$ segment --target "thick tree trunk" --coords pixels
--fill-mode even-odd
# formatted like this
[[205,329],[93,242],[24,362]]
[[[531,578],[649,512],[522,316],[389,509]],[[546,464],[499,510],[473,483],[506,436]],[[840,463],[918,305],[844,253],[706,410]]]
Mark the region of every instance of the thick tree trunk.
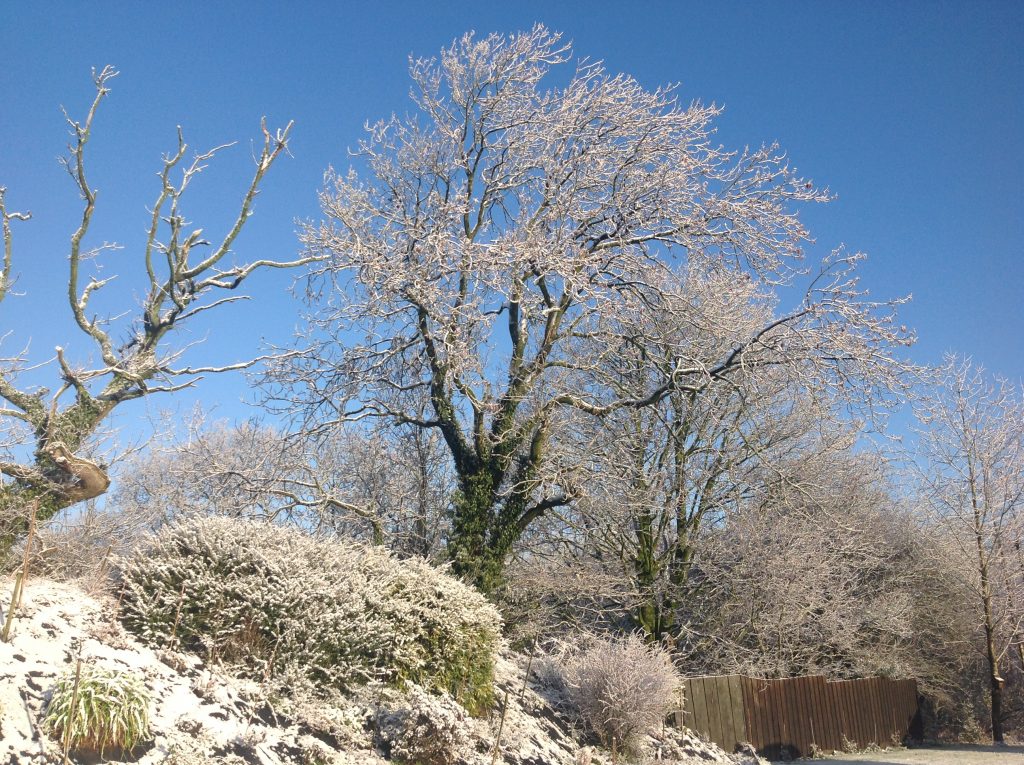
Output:
[[1004,744],[1004,738],[1001,718],[1002,716],[1002,690],[1003,682],[1001,678],[993,677],[991,689],[992,724],[993,732],[993,742],[996,744]]
[[110,485],[110,479],[105,469],[93,462],[75,455],[62,442],[53,442],[46,447],[47,455],[61,472],[63,478],[51,492],[59,495],[59,500],[67,507],[80,502],[98,497],[105,493]]
[[993,742],[997,744],[1003,743],[1002,715],[1002,695],[1003,681],[999,666],[999,657],[996,646],[996,629],[993,611],[993,602],[988,564],[984,552],[984,547],[978,535],[979,566],[981,581],[984,628],[986,640],[986,658],[989,670],[991,707],[991,725]]
[[35,435],[36,445],[32,461],[19,465],[9,464],[4,466],[3,473],[14,481],[0,487],[0,557],[1,559],[28,529],[28,517],[21,509],[33,503],[38,503],[37,521],[44,522],[66,508],[106,493],[111,483],[106,467],[76,454],[116,405],[112,402],[130,383],[117,376],[103,388],[106,399],[102,402],[80,389],[73,404],[56,413],[25,403]]
[[666,594],[659,591],[658,583],[662,573],[661,568],[662,564],[659,559],[658,540],[654,531],[654,518],[650,512],[641,512],[634,522],[637,539],[637,548],[633,563],[634,575],[642,600],[633,617],[650,641],[660,641],[670,626],[671,613],[674,605]]
[[29,518],[22,510],[33,504],[37,507],[37,521],[47,521],[61,511],[78,503],[101,496],[108,490],[111,481],[105,467],[76,455],[62,442],[51,442],[38,451],[36,464],[21,471],[19,475],[13,475],[15,482],[4,486],[0,494],[0,559],[6,556],[9,551],[28,530]]
[[490,592],[498,586],[504,564],[504,551],[493,550],[489,543],[496,517],[497,490],[494,474],[484,468],[462,477],[459,491],[454,501],[452,530],[448,552],[454,573],[486,592]]
[[546,428],[542,423],[528,440],[528,448],[519,453],[525,439],[512,433],[510,414],[491,428],[492,437],[489,448],[482,448],[478,443],[476,451],[471,457],[455,461],[460,474],[460,487],[453,504],[452,534],[448,552],[455,572],[487,594],[493,593],[504,584],[505,565],[516,544],[529,524],[549,508],[561,503],[564,499],[535,502],[537,468],[543,458],[546,441]]

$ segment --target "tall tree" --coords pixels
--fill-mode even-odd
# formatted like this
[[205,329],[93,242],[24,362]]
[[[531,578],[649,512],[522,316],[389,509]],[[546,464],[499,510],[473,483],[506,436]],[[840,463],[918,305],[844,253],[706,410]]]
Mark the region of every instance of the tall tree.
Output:
[[[857,379],[854,369],[883,368],[891,362],[891,346],[905,339],[888,307],[863,301],[851,269],[856,258],[840,257],[824,267],[801,306],[789,313],[773,312],[760,325],[737,324],[725,341],[693,346],[670,336],[701,297],[692,287],[743,293],[753,301],[773,305],[772,286],[790,282],[808,235],[791,208],[793,203],[825,200],[828,194],[796,175],[776,146],[731,154],[710,142],[717,106],[680,104],[671,89],[647,90],[629,76],[609,74],[599,63],[581,61],[555,85],[545,75],[570,61],[572,50],[543,26],[517,35],[464,36],[436,58],[411,64],[415,115],[376,123],[360,146],[361,172],[331,173],[320,200],[327,220],[304,230],[307,257],[327,259],[308,283],[318,325],[332,339],[275,378],[285,386],[273,394],[305,409],[312,426],[362,419],[440,431],[458,476],[449,553],[456,570],[488,590],[497,584],[514,543],[540,516],[577,498],[583,487],[559,452],[557,434],[580,420],[653,406],[675,391],[696,393],[753,365],[777,363],[780,355],[819,360],[812,378]],[[642,389],[623,392],[604,376],[610,359],[658,345]]]
[[679,641],[694,671],[717,672],[739,671],[764,677],[822,673],[835,677],[916,675],[932,694],[945,691],[957,678],[945,667],[956,608],[963,608],[962,588],[934,568],[931,541],[897,493],[883,456],[868,449],[853,450],[857,433],[825,422],[816,438],[805,439],[799,449],[773,465],[723,525],[705,536],[698,550],[695,577],[704,585],[686,606],[688,619]]
[[788,470],[796,456],[803,457],[820,447],[819,433],[830,426],[843,431],[829,406],[810,397],[782,374],[764,374],[755,382],[738,378],[696,394],[674,393],[658,405],[605,420],[592,453],[602,479],[586,499],[575,504],[575,517],[588,534],[590,553],[622,566],[635,594],[634,621],[652,639],[675,638],[680,616],[686,613],[703,581],[689,578],[705,537],[729,522],[738,507]]
[[1007,653],[1021,640],[1024,615],[1016,608],[1014,594],[1020,586],[1021,571],[1014,560],[1024,508],[1024,403],[1020,390],[1003,379],[991,377],[968,360],[949,357],[930,390],[915,407],[920,424],[917,469],[924,497],[933,516],[950,535],[955,569],[963,572],[976,594],[978,626],[988,670],[992,736],[995,742],[1003,742],[1004,663]]
[[[231,263],[231,249],[250,215],[261,181],[286,148],[291,125],[275,132],[262,125],[262,146],[256,150],[254,175],[244,190],[238,212],[222,239],[214,245],[184,219],[181,202],[189,185],[223,146],[186,158],[188,148],[179,129],[176,149],[164,158],[159,175],[160,182],[147,225],[148,235],[139,257],[145,275],[142,304],[129,325],[95,314],[90,301],[115,277],[100,278],[96,262],[112,244],[89,249],[86,242],[97,204],[97,192],[87,178],[86,153],[98,111],[117,72],[108,66],[94,76],[95,96],[83,121],[67,117],[72,139],[64,164],[82,199],[82,214],[70,238],[66,282],[67,306],[75,323],[99,357],[94,367],[78,367],[60,346],[55,351],[57,390],[19,384],[28,361],[24,353],[3,360],[0,370],[0,426],[5,437],[0,445],[0,515],[0,550],[6,549],[26,525],[20,511],[35,500],[42,520],[64,508],[104,494],[111,483],[106,466],[87,457],[90,439],[118,405],[153,394],[174,392],[195,384],[204,375],[252,366],[253,360],[218,366],[191,367],[180,362],[184,347],[172,339],[174,330],[197,315],[243,297],[233,293],[256,269],[293,267],[311,261],[309,256],[289,262],[255,260],[240,264]],[[0,215],[3,237],[3,264],[0,276],[0,300],[8,297],[13,278],[13,222],[28,220],[29,214],[7,210],[4,188],[0,188]]]

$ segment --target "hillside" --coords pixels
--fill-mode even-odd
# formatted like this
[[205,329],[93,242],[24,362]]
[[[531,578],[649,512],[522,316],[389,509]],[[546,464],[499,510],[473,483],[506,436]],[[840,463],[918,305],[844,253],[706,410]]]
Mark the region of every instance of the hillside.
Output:
[[[387,722],[404,702],[395,691],[377,687],[348,700],[299,702],[276,698],[258,683],[230,677],[191,654],[148,648],[126,633],[113,617],[118,604],[104,594],[89,594],[73,584],[34,580],[26,587],[23,604],[9,643],[0,643],[0,764],[9,765],[61,762],[61,745],[42,727],[48,702],[58,679],[73,670],[80,655],[83,666],[131,672],[141,676],[150,695],[151,739],[129,754],[107,753],[110,762],[180,765],[223,763],[334,765],[387,763]],[[501,730],[500,761],[512,765],[600,765],[612,759],[591,744],[560,708],[558,694],[534,675],[524,683],[527,658],[502,649],[496,667],[497,702],[489,717],[480,720],[462,716],[468,735],[454,762],[476,765],[492,763],[497,730]],[[754,759],[727,754],[690,736],[668,728],[648,741],[649,758],[671,763],[752,763]],[[95,755],[77,755],[71,762],[99,762]],[[503,698],[510,704],[502,724],[500,711]]]

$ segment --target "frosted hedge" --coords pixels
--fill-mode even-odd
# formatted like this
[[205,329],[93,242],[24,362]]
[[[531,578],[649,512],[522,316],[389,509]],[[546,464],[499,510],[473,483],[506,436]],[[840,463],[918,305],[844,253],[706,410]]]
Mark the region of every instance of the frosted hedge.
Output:
[[314,688],[348,690],[374,680],[400,686],[407,681],[454,695],[467,709],[482,711],[491,701],[494,655],[501,626],[499,614],[479,593],[421,560],[398,560],[382,548],[312,537],[297,530],[226,518],[200,518],[164,528],[130,555],[117,561],[122,590],[122,619],[128,628],[151,644],[199,652],[255,679],[292,678],[308,680]]

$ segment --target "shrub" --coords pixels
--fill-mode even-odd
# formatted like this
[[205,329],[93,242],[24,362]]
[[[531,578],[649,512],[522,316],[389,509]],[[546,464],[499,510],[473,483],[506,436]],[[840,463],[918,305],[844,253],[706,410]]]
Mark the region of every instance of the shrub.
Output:
[[658,726],[677,702],[681,679],[667,651],[656,645],[648,645],[636,634],[618,638],[590,638],[582,650],[565,655],[552,665],[558,669],[569,700],[587,727],[597,734],[603,744],[629,751],[636,751],[641,736]]
[[464,710],[448,695],[432,696],[415,685],[410,685],[405,695],[403,704],[383,716],[378,723],[378,734],[389,757],[399,762],[415,763],[419,765],[450,765],[458,759],[460,750],[469,742],[469,727]]
[[134,674],[110,671],[82,666],[76,694],[74,673],[69,674],[60,680],[54,689],[43,725],[62,743],[69,741],[71,749],[95,751],[102,755],[108,749],[128,751],[149,739],[149,710],[150,698],[142,679]]
[[471,711],[480,712],[491,705],[494,655],[501,627],[499,614],[479,593],[420,560],[398,561],[384,549],[335,540],[316,539],[297,530],[228,518],[203,518],[164,528],[133,554],[117,563],[124,589],[122,617],[127,627],[152,644],[175,643],[186,649],[202,651],[235,667],[241,674],[263,680],[284,674],[303,677],[317,688],[350,690],[373,679],[401,686],[407,681],[452,694]]

